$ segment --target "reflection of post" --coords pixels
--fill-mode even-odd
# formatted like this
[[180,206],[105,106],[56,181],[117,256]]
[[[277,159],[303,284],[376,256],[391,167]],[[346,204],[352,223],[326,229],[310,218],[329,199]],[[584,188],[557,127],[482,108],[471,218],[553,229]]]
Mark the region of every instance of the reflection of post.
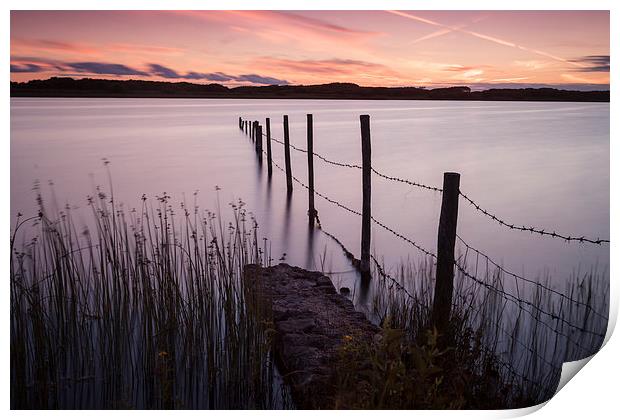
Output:
[[271,177],[272,175],[272,161],[271,140],[270,119],[266,117],[266,140],[268,168],[268,176]]
[[256,150],[258,154],[262,155],[263,150],[262,145],[262,127],[261,125],[257,123],[256,126]]
[[313,118],[312,114],[307,114],[307,146],[308,168],[308,189],[309,193],[308,212],[309,220],[310,224],[314,224],[314,221],[316,217],[316,210],[314,204],[314,183],[313,154]]
[[288,119],[288,115],[284,115],[283,119],[284,133],[284,140],[285,166],[287,189],[287,193],[291,194],[293,190],[292,181],[292,176],[291,163],[290,152],[289,129]]
[[449,321],[453,294],[454,258],[454,250],[455,244],[458,213],[458,206],[460,175],[457,173],[444,172],[442,203],[438,231],[437,254],[436,280],[434,296],[432,319],[435,326],[440,332],[445,331]]
[[361,131],[362,155],[362,221],[361,244],[361,254],[360,269],[363,276],[369,277],[370,271],[370,252],[371,232],[370,228],[371,220],[371,148],[370,125],[370,119],[369,115],[360,115]]

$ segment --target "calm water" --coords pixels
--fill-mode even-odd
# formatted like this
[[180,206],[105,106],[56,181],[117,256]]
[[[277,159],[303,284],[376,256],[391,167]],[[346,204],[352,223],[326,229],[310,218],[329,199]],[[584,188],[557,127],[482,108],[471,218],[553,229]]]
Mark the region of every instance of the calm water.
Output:
[[[307,220],[307,191],[295,183],[292,199],[287,201],[284,175],[276,168],[270,181],[264,163],[261,168],[249,139],[237,128],[237,119],[272,119],[272,136],[282,140],[282,114],[289,114],[292,144],[305,148],[305,113],[314,113],[314,151],[334,160],[358,164],[361,159],[359,114],[371,115],[373,166],[385,173],[440,187],[444,170],[461,173],[461,191],[510,222],[541,227],[572,235],[609,239],[609,104],[477,102],[163,99],[11,99],[11,213],[35,214],[36,208],[32,186],[39,179],[50,197],[47,181],[52,180],[58,205],[71,204],[87,220],[86,196],[92,194],[95,185],[108,185],[102,160],[107,157],[111,165],[115,196],[129,208],[139,205],[142,194],[152,197],[167,192],[175,203],[192,202],[196,190],[200,206],[215,209],[217,185],[222,206],[241,197],[258,220],[263,235],[271,240],[271,256],[299,266],[341,273],[333,276],[342,285],[352,285],[356,278],[339,247],[319,231],[309,230]],[[575,271],[585,272],[595,265],[602,272],[609,266],[609,247],[576,244],[505,229],[460,201],[458,235],[514,272],[533,278],[546,273],[559,286]],[[434,252],[441,197],[436,193],[373,177],[372,215]],[[354,209],[361,209],[361,176],[359,170],[334,167],[315,158],[315,189]],[[316,196],[316,204],[323,227],[359,256],[360,219]],[[401,260],[419,260],[422,254],[375,225],[372,231],[373,252],[393,270]],[[292,150],[293,174],[306,181],[306,155]],[[273,144],[274,160],[283,166],[282,145]]]

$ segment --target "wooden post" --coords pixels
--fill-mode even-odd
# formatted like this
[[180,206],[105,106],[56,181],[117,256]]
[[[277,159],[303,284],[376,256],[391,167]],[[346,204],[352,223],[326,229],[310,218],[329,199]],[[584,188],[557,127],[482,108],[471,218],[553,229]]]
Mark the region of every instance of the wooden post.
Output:
[[369,115],[360,115],[361,131],[362,155],[362,221],[361,244],[361,252],[360,269],[363,275],[369,277],[370,271],[370,255],[371,229],[371,148],[370,125],[370,119]]
[[449,172],[444,173],[443,188],[441,211],[438,232],[436,278],[433,307],[432,318],[434,326],[441,332],[445,331],[450,318],[453,290],[454,264],[454,253],[458,213],[458,202],[459,194],[460,174]]
[[262,146],[262,127],[261,125],[257,123],[256,126],[256,134],[255,132],[256,140],[256,150],[258,154],[262,156],[263,149]]
[[266,142],[267,150],[268,172],[268,176],[271,177],[272,175],[272,161],[271,140],[270,119],[271,118],[266,118]]
[[293,190],[292,179],[291,161],[290,154],[289,128],[288,119],[288,115],[284,115],[283,119],[284,135],[284,146],[285,162],[285,166],[287,189],[287,193],[291,194]]
[[248,133],[248,121],[244,121],[244,127],[246,136]]
[[307,114],[307,146],[308,168],[308,188],[309,194],[308,211],[309,221],[311,225],[313,224],[316,216],[316,210],[314,204],[314,186],[313,149],[313,118],[312,114]]
[[241,117],[239,117],[238,121],[239,129],[242,130],[243,128],[243,121]]

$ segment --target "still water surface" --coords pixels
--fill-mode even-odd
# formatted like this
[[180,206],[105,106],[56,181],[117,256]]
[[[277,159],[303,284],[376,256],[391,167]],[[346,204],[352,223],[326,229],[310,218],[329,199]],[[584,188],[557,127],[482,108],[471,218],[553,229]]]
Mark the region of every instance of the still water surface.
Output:
[[[571,103],[490,102],[163,99],[117,99],[11,98],[11,215],[37,213],[32,185],[38,179],[49,197],[48,180],[53,181],[57,203],[76,206],[77,220],[88,221],[86,196],[93,193],[95,185],[108,185],[102,158],[109,159],[116,199],[128,208],[138,207],[142,193],[152,198],[166,191],[174,203],[193,203],[196,190],[200,206],[215,210],[218,193],[226,217],[225,204],[241,198],[258,221],[263,236],[270,239],[272,258],[303,267],[341,273],[332,275],[338,284],[352,286],[357,277],[337,245],[319,231],[309,229],[307,221],[307,191],[295,183],[293,196],[287,201],[285,177],[276,167],[270,180],[264,162],[261,167],[250,141],[237,127],[238,118],[263,121],[271,117],[272,136],[282,140],[282,115],[289,114],[292,145],[306,148],[306,113],[314,114],[314,151],[339,162],[357,163],[361,161],[359,114],[370,114],[373,166],[384,173],[440,187],[444,171],[460,172],[462,191],[510,223],[531,225],[570,235],[609,239],[609,104]],[[588,272],[594,266],[603,273],[609,265],[609,247],[578,244],[506,229],[476,211],[461,199],[459,212],[458,235],[512,271],[533,278],[547,274],[560,289],[572,272]],[[373,177],[372,215],[431,251],[435,251],[441,194]],[[315,158],[315,189],[353,209],[361,209],[361,171],[331,166]],[[316,205],[323,227],[359,256],[360,219],[316,196]],[[372,227],[372,249],[393,271],[401,261],[422,259],[421,253],[377,226]],[[291,150],[293,174],[303,182],[307,181],[307,155]],[[273,143],[274,161],[283,166],[283,146]]]

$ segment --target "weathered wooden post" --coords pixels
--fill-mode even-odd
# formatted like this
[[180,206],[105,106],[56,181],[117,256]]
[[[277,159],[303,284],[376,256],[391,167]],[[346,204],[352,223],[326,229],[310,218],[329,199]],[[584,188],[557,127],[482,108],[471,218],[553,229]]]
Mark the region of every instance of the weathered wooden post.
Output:
[[255,140],[255,143],[257,139],[258,121],[254,121],[253,123],[252,138],[254,142]]
[[450,318],[453,290],[454,264],[454,253],[458,213],[458,202],[459,194],[460,174],[449,172],[444,173],[443,188],[441,211],[438,232],[436,278],[432,316],[434,326],[441,332],[445,331]]
[[371,148],[370,125],[370,119],[369,115],[360,115],[361,131],[362,157],[362,221],[361,244],[361,253],[360,268],[363,278],[369,279],[370,271],[370,255],[371,229]]
[[256,135],[255,133],[256,139],[256,150],[258,154],[262,156],[263,149],[262,146],[263,145],[262,138],[262,127],[261,125],[257,123],[256,126]]
[[313,118],[312,114],[307,114],[307,146],[308,168],[308,189],[309,193],[308,212],[309,220],[310,224],[314,224],[314,221],[317,213],[314,204],[314,187],[313,148]]
[[288,115],[284,115],[283,119],[284,135],[284,146],[285,162],[285,166],[287,189],[287,193],[291,194],[293,190],[292,181],[292,176],[291,163],[290,152],[289,129],[288,119]]
[[267,150],[268,172],[268,176],[271,177],[272,175],[272,161],[271,140],[270,119],[271,118],[266,118],[266,144]]

